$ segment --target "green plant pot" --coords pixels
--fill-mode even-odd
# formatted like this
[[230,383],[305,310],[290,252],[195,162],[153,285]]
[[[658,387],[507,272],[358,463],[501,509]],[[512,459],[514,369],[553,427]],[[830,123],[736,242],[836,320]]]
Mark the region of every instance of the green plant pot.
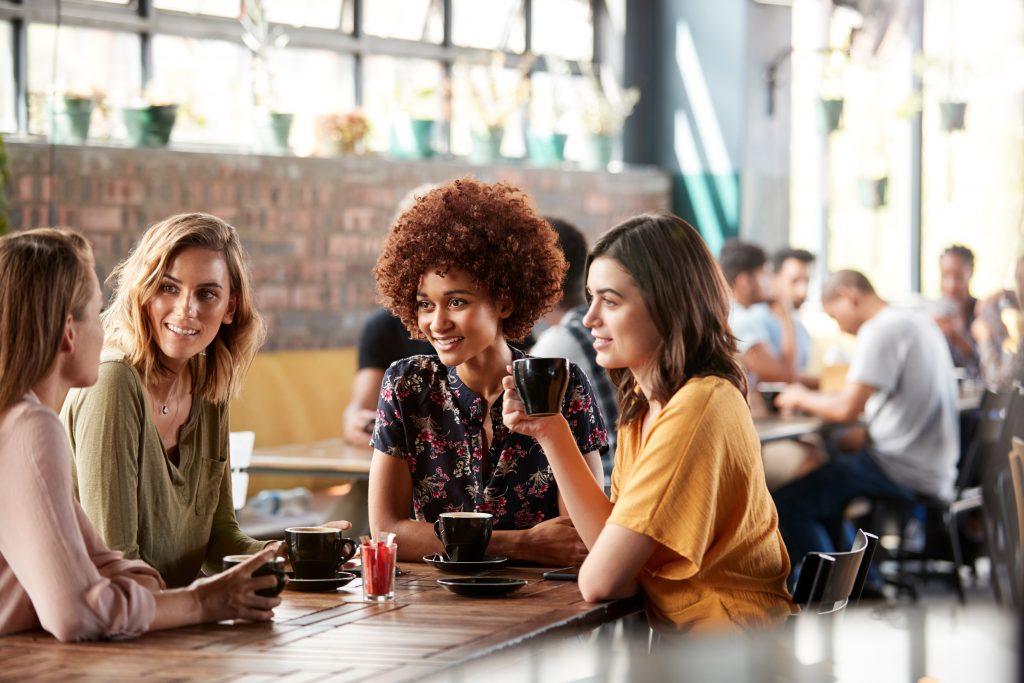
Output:
[[878,209],[886,206],[888,197],[888,177],[884,176],[879,178],[862,178],[858,179],[858,192],[861,203],[865,208],[872,209]]
[[951,101],[941,101],[939,104],[940,111],[941,127],[943,131],[948,132],[963,130],[965,126],[965,118],[967,103],[963,101]]
[[50,125],[49,138],[59,144],[82,144],[87,140],[94,106],[94,101],[90,98],[70,98],[64,97],[53,100],[48,104]]
[[412,133],[412,144],[411,151],[415,158],[428,158],[434,155],[434,151],[432,145],[432,140],[436,122],[432,119],[414,119],[410,121],[410,126]]
[[821,98],[818,102],[818,113],[819,129],[827,134],[831,134],[840,129],[842,123],[842,119],[844,108],[844,99]]
[[529,135],[528,142],[530,160],[537,166],[546,167],[556,166],[564,161],[564,152],[567,136],[558,132],[546,135]]
[[612,158],[613,141],[613,136],[606,134],[592,134],[587,136],[585,151],[585,164],[586,168],[596,170],[606,169]]
[[127,130],[129,140],[134,146],[145,147],[167,147],[176,118],[178,105],[156,105],[142,108],[126,108],[121,111]]
[[293,123],[294,115],[290,113],[278,112],[265,112],[260,114],[256,124],[258,141],[260,151],[273,154],[286,154],[290,151],[289,138]]
[[501,158],[500,150],[505,130],[501,127],[493,127],[485,131],[471,131],[472,146],[469,160],[474,163],[487,164],[495,162]]

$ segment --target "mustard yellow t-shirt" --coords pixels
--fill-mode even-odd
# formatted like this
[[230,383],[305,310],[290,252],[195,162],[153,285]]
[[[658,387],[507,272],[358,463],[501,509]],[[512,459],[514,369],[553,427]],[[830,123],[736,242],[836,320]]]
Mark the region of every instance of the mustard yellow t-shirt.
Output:
[[679,630],[774,626],[794,611],[785,583],[791,567],[778,526],[777,510],[767,490],[760,454],[760,443],[744,396],[726,380],[712,377],[691,380],[665,404],[642,444],[640,420],[621,426],[611,487],[614,508],[608,522],[648,536],[659,544],[638,578],[646,594],[649,617],[654,625]]

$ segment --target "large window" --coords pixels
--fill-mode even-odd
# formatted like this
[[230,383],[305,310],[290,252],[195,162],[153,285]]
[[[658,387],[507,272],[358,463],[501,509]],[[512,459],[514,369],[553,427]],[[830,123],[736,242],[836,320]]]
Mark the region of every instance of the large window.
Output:
[[15,131],[17,127],[17,122],[15,114],[15,87],[13,63],[13,28],[9,22],[0,22],[0,99],[0,131],[5,132]]
[[[582,143],[571,134],[583,132],[579,112],[582,73],[593,72],[594,0],[233,0],[74,0],[66,5],[56,0],[4,4],[4,19],[0,37],[0,129],[45,136],[47,103],[57,94],[100,94],[103,106],[95,109],[90,140],[125,140],[121,109],[148,103],[174,103],[180,106],[171,144],[250,148],[257,142],[263,108],[292,115],[291,151],[300,155],[317,152],[317,119],[363,109],[371,127],[366,149],[382,152],[395,149],[396,137],[408,136],[412,120],[435,120],[430,146],[435,155],[469,155],[481,131],[499,126],[505,131],[500,149],[505,157],[525,156],[529,135],[569,133],[569,154]],[[241,22],[258,15],[256,1],[270,24],[260,44],[245,36]],[[27,47],[26,83],[18,83],[13,51],[22,40]],[[28,117],[19,121],[18,93],[25,93]]]
[[123,126],[117,113],[123,107],[131,104],[142,95],[141,52],[139,36],[130,33],[38,23],[28,25],[27,38],[28,57],[29,133],[46,134],[47,109],[52,98],[66,95],[98,97],[101,105],[93,111],[91,134],[94,138],[123,137]]

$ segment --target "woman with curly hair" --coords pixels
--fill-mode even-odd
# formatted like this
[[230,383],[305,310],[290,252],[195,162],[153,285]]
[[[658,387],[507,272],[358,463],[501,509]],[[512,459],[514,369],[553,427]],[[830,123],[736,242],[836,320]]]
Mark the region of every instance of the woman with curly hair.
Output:
[[[488,553],[553,565],[579,563],[587,551],[565,514],[546,456],[534,439],[510,432],[501,422],[502,379],[514,359],[525,357],[507,343],[525,337],[537,320],[557,303],[566,266],[553,229],[530,208],[524,195],[508,184],[461,179],[422,195],[392,226],[374,270],[381,298],[414,336],[430,341],[437,355],[415,356],[392,364],[383,378],[372,445],[374,449],[369,486],[370,527],[398,532],[400,557],[408,560],[443,551],[430,525],[445,511],[491,512],[495,528]],[[573,365],[562,411],[583,466],[600,487],[603,477],[599,453],[607,447],[605,429],[585,375]],[[415,519],[408,518],[411,501]]]
[[567,423],[561,416],[527,418],[511,377],[504,379],[504,422],[510,430],[535,438],[546,453],[573,522],[590,551],[579,573],[580,591],[589,602],[619,598],[644,590],[651,624],[670,630],[726,629],[776,625],[792,612],[786,585],[790,561],[778,527],[778,514],[766,487],[759,441],[746,401],[746,377],[736,358],[736,341],[728,325],[729,300],[724,277],[697,231],[673,215],[643,215],[627,220],[604,235],[591,249],[586,268],[589,309],[582,322],[592,331],[598,364],[608,369],[618,388],[620,415],[610,502],[588,474]]
[[75,490],[85,510],[107,543],[130,558],[141,558],[158,569],[169,586],[189,585],[203,568],[208,573],[219,572],[224,555],[255,553],[268,544],[243,535],[235,517],[228,466],[228,400],[241,386],[243,375],[265,339],[265,324],[255,305],[243,248],[235,229],[220,219],[200,212],[173,216],[147,229],[135,251],[110,274],[116,291],[104,318],[107,340],[95,386],[70,391],[61,414],[70,437],[74,456]]

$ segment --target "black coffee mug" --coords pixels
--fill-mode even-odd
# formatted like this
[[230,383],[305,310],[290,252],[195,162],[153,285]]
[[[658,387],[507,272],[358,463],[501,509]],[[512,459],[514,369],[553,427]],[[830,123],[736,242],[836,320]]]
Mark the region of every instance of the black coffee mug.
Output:
[[[277,578],[276,586],[256,591],[257,595],[268,597],[275,597],[281,592],[285,585],[285,559],[281,557],[275,557],[252,572],[252,577],[274,574]],[[241,554],[224,556],[222,560],[222,569],[227,570],[250,559],[253,555]]]
[[757,389],[761,396],[766,406],[767,411],[773,414],[778,412],[778,409],[774,402],[776,398],[787,385],[783,382],[762,382],[757,385]]
[[514,360],[512,373],[516,388],[525,407],[526,414],[530,416],[546,416],[560,413],[569,378],[569,368],[567,358],[527,358]]
[[352,557],[358,549],[358,542],[352,539],[342,538],[340,530],[329,527],[292,527],[285,530],[285,539],[295,579],[306,580],[329,579],[334,577],[338,567]]
[[456,562],[475,562],[483,559],[492,534],[493,517],[490,513],[470,512],[453,512],[441,514],[434,524],[434,531],[444,546],[449,560]]

